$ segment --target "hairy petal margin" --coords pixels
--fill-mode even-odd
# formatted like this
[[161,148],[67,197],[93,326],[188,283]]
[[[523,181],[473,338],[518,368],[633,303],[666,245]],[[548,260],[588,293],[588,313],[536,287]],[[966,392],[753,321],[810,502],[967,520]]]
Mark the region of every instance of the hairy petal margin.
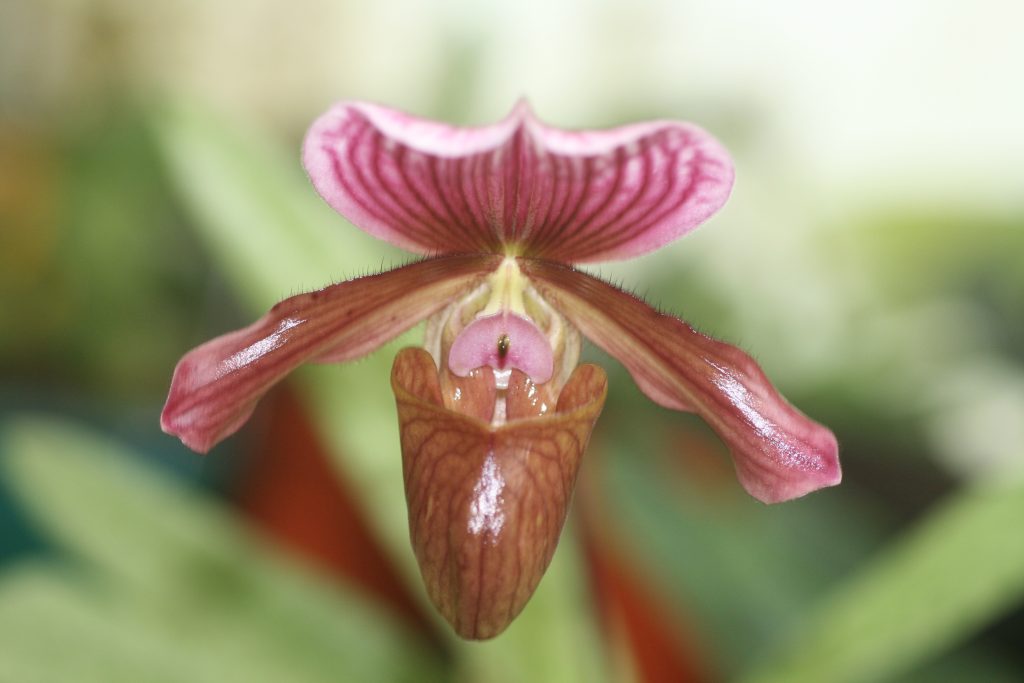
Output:
[[187,353],[176,366],[166,404],[160,417],[163,431],[178,436],[186,446],[202,454],[242,426],[267,390],[299,365],[307,361],[336,362],[351,360],[369,353],[478,284],[497,264],[497,258],[482,256],[452,256],[422,261],[379,274],[363,277],[285,299],[252,325],[213,339]]
[[754,360],[742,350],[698,333],[680,319],[661,313],[635,297],[593,277],[560,264],[523,259],[520,266],[543,296],[587,337],[621,362],[647,396],[664,407],[695,412],[708,422],[731,449],[740,482],[752,496],[765,503],[782,502],[840,482],[841,478],[837,441],[831,431],[799,412],[776,391]]

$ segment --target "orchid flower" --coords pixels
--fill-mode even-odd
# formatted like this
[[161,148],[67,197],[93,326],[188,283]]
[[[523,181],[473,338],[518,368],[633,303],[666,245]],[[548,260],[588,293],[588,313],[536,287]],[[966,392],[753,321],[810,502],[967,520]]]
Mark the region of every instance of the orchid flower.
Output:
[[240,428],[267,390],[303,362],[343,362],[363,356],[425,319],[425,348],[403,348],[394,359],[391,383],[396,398],[411,541],[430,599],[461,636],[478,640],[499,635],[524,607],[552,558],[568,509],[579,465],[606,396],[607,378],[601,367],[578,363],[582,334],[622,363],[646,396],[666,408],[697,413],[715,430],[732,452],[739,481],[752,496],[766,503],[784,501],[839,482],[841,476],[834,434],[786,403],[747,353],[701,334],[676,317],[659,312],[637,297],[574,267],[580,264],[630,258],[658,249],[697,227],[726,203],[735,176],[729,154],[710,134],[687,122],[657,121],[598,131],[568,131],[546,126],[522,102],[501,122],[486,127],[460,128],[413,117],[377,105],[349,102],[336,105],[314,122],[304,142],[303,163],[315,188],[328,203],[361,230],[424,257],[406,266],[289,297],[250,326],[218,337],[187,353],[176,367],[161,425],[191,448],[202,453]]

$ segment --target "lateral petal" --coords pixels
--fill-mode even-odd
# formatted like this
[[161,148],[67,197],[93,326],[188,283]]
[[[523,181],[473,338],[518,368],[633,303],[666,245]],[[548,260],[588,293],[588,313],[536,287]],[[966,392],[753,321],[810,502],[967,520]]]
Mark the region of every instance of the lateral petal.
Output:
[[507,250],[535,257],[578,263],[628,258],[652,251],[694,229],[722,206],[731,191],[734,173],[729,155],[713,137],[693,124],[676,121],[656,121],[603,130],[569,131],[548,126],[537,119],[523,101],[501,122],[485,127],[456,127],[414,117],[377,105],[345,101],[334,106],[313,124],[304,143],[303,162],[314,185],[327,202],[361,229],[398,246],[419,253],[499,252]]
[[563,389],[555,410],[542,417],[510,421],[498,427],[444,407],[438,382],[438,371],[430,355],[421,348],[406,348],[397,354],[391,375],[400,425],[404,476],[412,544],[430,599],[459,635],[469,639],[488,639],[501,633],[526,605],[552,558],[568,510],[581,458],[604,402],[607,386],[605,372],[592,364],[578,367]]
[[161,419],[162,430],[178,437],[189,447],[202,454],[238,429],[248,419],[257,401],[269,388],[304,361],[335,362],[351,360],[367,354],[478,284],[498,264],[495,258],[483,256],[455,256],[422,261],[376,275],[359,278],[288,298],[274,306],[267,314],[248,327],[215,338],[190,351],[177,364]]
[[739,479],[750,495],[768,504],[799,497],[820,488],[838,484],[841,478],[837,442],[831,431],[800,413],[775,390],[754,360],[742,350],[699,333],[679,319],[656,311],[644,302],[596,278],[559,264],[523,259],[520,267],[541,294],[589,339],[622,362],[647,397],[668,408],[694,411],[707,421],[731,449]]

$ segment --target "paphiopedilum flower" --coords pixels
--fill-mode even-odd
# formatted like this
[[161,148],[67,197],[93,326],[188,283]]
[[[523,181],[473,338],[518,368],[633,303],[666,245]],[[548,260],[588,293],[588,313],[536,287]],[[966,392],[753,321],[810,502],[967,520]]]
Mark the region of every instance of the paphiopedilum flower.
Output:
[[740,483],[757,499],[774,504],[840,482],[836,440],[831,432],[786,403],[747,353],[695,331],[688,324],[573,266],[629,258],[656,250],[695,228],[725,204],[735,175],[727,151],[705,131],[686,122],[658,121],[599,131],[565,131],[542,124],[523,103],[499,124],[459,129],[366,103],[341,103],[315,121],[304,142],[303,161],[314,187],[330,205],[367,233],[425,257],[409,265],[287,298],[249,327],[223,335],[192,350],[177,364],[161,427],[201,453],[237,430],[249,417],[257,400],[274,384],[303,362],[340,362],[359,358],[427,318],[425,348],[405,348],[395,357],[391,380],[397,406],[412,545],[430,598],[461,636],[484,639],[500,633],[524,607],[551,559],[566,516],[580,461],[605,399],[607,380],[601,367],[578,364],[581,333],[623,364],[647,397],[664,407],[700,414],[731,449]]

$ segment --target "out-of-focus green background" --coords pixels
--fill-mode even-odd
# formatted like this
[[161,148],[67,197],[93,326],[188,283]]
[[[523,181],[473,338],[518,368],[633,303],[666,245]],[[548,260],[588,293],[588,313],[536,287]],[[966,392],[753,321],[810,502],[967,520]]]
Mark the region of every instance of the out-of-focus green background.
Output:
[[[0,6],[0,682],[327,681],[744,681],[748,682],[1017,681],[1024,679],[1024,66],[1024,6],[1016,2],[625,2],[472,2],[5,0]],[[608,126],[648,118],[689,118],[710,130],[733,151],[739,173],[732,200],[705,228],[656,254],[599,269],[706,331],[746,347],[793,403],[837,432],[845,474],[842,486],[769,509],[742,494],[721,444],[697,418],[662,410],[643,398],[617,363],[587,351],[610,370],[611,394],[584,465],[575,507],[554,563],[533,601],[505,635],[484,645],[457,642],[426,603],[407,539],[396,426],[387,377],[393,352],[417,331],[352,366],[306,368],[267,401],[247,428],[201,459],[158,430],[158,416],[175,361],[192,345],[244,324],[286,295],[401,262],[403,255],[363,235],[321,203],[302,175],[297,149],[306,125],[335,99],[368,99],[459,124],[496,121],[523,94],[546,121],[568,127]]]

